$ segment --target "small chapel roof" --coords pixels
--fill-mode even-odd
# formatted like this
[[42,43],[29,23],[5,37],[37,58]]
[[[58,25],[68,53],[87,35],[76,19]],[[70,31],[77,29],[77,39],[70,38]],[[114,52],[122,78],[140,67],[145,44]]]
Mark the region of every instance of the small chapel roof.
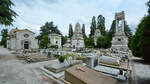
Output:
[[97,28],[95,31],[96,32],[100,32],[100,29]]
[[17,29],[13,29],[10,31],[10,35],[12,35],[16,33],[17,32],[29,31],[30,32],[34,34],[36,34],[28,29],[19,29],[15,28]]
[[51,36],[57,36],[61,37],[61,35],[60,34],[52,33],[48,35]]

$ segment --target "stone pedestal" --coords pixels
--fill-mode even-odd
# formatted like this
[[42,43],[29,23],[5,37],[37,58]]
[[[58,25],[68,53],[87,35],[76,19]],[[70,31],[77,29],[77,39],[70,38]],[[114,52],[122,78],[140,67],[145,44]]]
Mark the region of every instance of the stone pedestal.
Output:
[[113,37],[112,41],[112,45],[111,49],[112,49],[116,51],[117,50],[124,51],[128,51],[128,37],[127,37],[124,35],[117,35]]
[[93,56],[95,55],[91,56],[87,56],[86,59],[86,63],[88,67],[93,69],[93,68],[97,66],[99,62],[99,58],[98,55]]

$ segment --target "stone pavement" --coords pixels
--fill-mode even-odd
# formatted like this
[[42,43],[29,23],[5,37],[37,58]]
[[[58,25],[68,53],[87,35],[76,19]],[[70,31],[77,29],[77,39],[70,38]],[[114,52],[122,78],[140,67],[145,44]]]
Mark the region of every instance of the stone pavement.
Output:
[[7,50],[9,49],[3,48],[1,45],[0,48],[0,58],[5,58],[3,57],[11,56],[11,52],[9,51]]
[[150,84],[150,65],[142,63],[141,60],[141,58],[133,57],[132,58],[131,62],[132,60],[132,66],[134,81],[133,79],[134,84]]
[[0,49],[0,58],[1,56],[0,61],[0,84],[51,84],[49,83],[48,82],[43,80],[41,76],[42,73],[40,69],[39,68],[44,65],[51,63],[51,61],[47,61],[36,63],[28,64],[24,64],[23,61],[19,60],[6,49],[2,48],[1,46]]

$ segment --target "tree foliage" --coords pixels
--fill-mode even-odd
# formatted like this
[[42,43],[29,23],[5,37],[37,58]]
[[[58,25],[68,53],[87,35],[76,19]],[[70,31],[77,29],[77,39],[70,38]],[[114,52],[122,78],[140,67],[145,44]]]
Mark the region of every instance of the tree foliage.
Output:
[[72,38],[73,34],[73,31],[72,24],[69,24],[69,30],[68,37],[71,38]]
[[60,44],[64,45],[67,41],[67,36],[62,36],[62,42],[61,40],[62,43]]
[[150,1],[147,2],[148,10],[148,15],[143,18],[138,26],[138,28],[137,28],[134,36],[132,36],[131,40],[130,45],[129,45],[133,55],[138,57],[142,57],[145,61],[146,62],[150,63],[150,58],[149,54],[150,56],[150,50],[149,52],[150,48]]
[[91,37],[90,37],[86,39],[85,42],[85,47],[89,48],[93,48],[94,46],[94,39]]
[[97,43],[97,47],[100,48],[105,48],[103,49],[109,48],[111,43],[110,44],[110,39],[106,36],[102,36],[98,37]]
[[58,30],[57,26],[54,25],[52,21],[51,22],[47,22],[41,27],[40,28],[41,34],[40,32],[41,35],[46,34],[53,34],[51,33],[61,34],[60,30]]
[[84,40],[87,38],[85,31],[85,26],[86,25],[82,24],[82,32]]
[[66,58],[66,56],[59,56],[58,60],[59,60],[60,63],[64,63],[64,62]]
[[93,15],[91,24],[90,29],[90,35],[89,35],[91,38],[94,34],[96,27],[96,17],[94,16]]
[[97,18],[97,28],[100,29],[102,35],[105,35],[105,18],[101,15],[100,14]]
[[49,45],[50,41],[48,37],[48,34],[52,34],[53,33],[58,34],[62,35],[61,34],[60,30],[58,30],[57,26],[54,25],[52,21],[50,22],[46,22],[41,28],[40,26],[40,31],[41,31],[39,36],[37,36],[37,37],[40,42],[40,48],[48,48],[48,43]]
[[116,27],[115,29],[116,26],[115,21],[116,20],[113,20],[111,26],[110,30],[109,31],[109,36],[112,40],[112,37],[114,37]]
[[132,35],[132,34],[131,30],[126,21],[125,22],[124,28],[125,34],[129,39]]
[[49,40],[48,35],[47,36],[46,34],[41,36],[42,38],[40,40],[40,48],[48,48],[50,45],[50,38]]
[[[98,46],[94,46],[94,42],[93,38],[96,28],[98,28],[101,32],[101,34],[105,37],[109,37],[107,35],[109,34],[106,35],[107,30],[106,32],[105,27],[105,18],[101,15],[100,14],[97,18],[97,24],[96,22],[95,18],[96,20],[95,16],[93,16],[90,28],[91,29],[90,33],[89,38],[85,40],[86,46],[89,46],[89,44],[91,48],[91,46],[94,47],[98,47]],[[107,41],[108,41],[109,38],[107,39],[103,39]],[[111,45],[110,44],[110,42],[106,42],[109,43],[109,44],[106,45]],[[110,40],[109,39],[109,41],[110,41]],[[104,45],[105,45],[105,44],[104,43]],[[108,47],[109,46],[107,46],[107,47]],[[100,48],[101,47],[99,47],[99,48]]]
[[141,49],[141,54],[143,58],[145,61],[145,62],[150,63],[150,16],[147,16],[144,20],[143,25],[140,26],[144,29],[143,30],[141,38],[141,46],[140,51]]
[[17,15],[12,9],[11,7],[14,6],[13,2],[11,0],[0,0],[0,24],[8,26],[8,25],[12,25],[13,20],[14,22],[14,17],[18,16]]
[[150,62],[150,55],[149,57],[150,51],[149,53],[150,47],[150,23],[149,25],[150,21],[150,16],[147,16],[143,18],[140,24],[139,24],[135,34],[131,39],[130,48],[134,56],[141,57],[143,57],[145,61],[146,62]]
[[150,0],[149,0],[146,5],[148,6],[148,13],[150,16]]
[[7,45],[7,41],[8,31],[7,29],[3,29],[1,32],[2,36],[1,43],[0,44],[4,46],[6,49]]

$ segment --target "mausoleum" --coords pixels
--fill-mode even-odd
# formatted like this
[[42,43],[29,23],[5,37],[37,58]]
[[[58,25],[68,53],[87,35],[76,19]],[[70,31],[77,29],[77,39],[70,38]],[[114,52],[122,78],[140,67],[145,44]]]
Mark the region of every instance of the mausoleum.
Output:
[[71,41],[71,47],[75,49],[85,48],[83,47],[85,47],[84,43],[84,39],[82,33],[81,27],[79,23],[77,23],[75,27],[75,28]]
[[55,45],[59,47],[57,48],[61,48],[61,35],[57,34],[49,34],[50,43],[51,45]]
[[7,48],[12,50],[25,49],[38,49],[38,41],[39,40],[35,39],[35,33],[27,29],[12,29],[9,34],[7,40]]

